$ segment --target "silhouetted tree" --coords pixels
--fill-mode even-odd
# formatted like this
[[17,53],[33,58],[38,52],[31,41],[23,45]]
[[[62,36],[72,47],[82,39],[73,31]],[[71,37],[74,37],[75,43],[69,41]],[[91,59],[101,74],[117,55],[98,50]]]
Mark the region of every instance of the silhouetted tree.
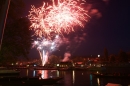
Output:
[[104,49],[104,60],[107,61],[108,61],[108,51],[105,47]]
[[121,50],[120,49],[119,55],[119,59],[118,57],[120,63],[121,62],[128,62],[128,57],[126,53],[127,52],[125,52]]
[[60,58],[55,55],[50,55],[52,56],[49,56],[48,62],[51,64],[55,64],[60,63]]
[[22,13],[24,9],[24,4],[22,0],[11,0],[8,16],[6,26],[4,31],[3,42],[2,40],[2,45],[0,53],[0,62],[4,62],[2,63],[9,62],[14,62],[18,59],[16,58],[21,56],[27,58],[28,58],[27,56],[31,47],[31,32],[29,30],[30,23],[28,19],[26,18],[22,18]]
[[130,62],[130,52],[127,52],[128,59]]
[[110,54],[109,61],[113,63],[116,62],[116,58],[115,55],[112,54],[111,56]]

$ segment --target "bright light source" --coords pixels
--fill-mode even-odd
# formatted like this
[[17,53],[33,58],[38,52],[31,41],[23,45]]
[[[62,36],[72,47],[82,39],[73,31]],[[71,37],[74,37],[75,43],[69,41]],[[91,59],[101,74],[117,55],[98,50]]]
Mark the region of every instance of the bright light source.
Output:
[[38,65],[34,64],[34,67]]
[[59,66],[59,64],[56,65]]

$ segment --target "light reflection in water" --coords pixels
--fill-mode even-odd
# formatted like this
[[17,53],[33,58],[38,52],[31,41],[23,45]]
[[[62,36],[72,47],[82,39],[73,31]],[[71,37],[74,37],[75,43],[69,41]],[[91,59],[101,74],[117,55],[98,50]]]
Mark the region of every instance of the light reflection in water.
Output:
[[[119,82],[127,85],[121,85],[124,86],[128,86],[129,82],[128,80],[130,79],[125,79],[125,81],[122,79],[109,79],[99,78],[93,77],[93,76],[90,72],[84,71],[86,72],[80,71],[74,71],[76,70],[70,71],[66,71],[50,70],[32,70],[26,69],[22,69],[20,70],[21,74],[20,72],[20,77],[27,77],[25,76],[32,77],[38,77],[40,73],[43,74],[41,79],[44,78],[50,78],[50,76],[55,77],[63,77],[63,80],[62,78],[61,82],[63,85],[61,86],[105,86],[106,84],[106,82],[111,82],[109,81],[115,82]],[[94,73],[98,73],[97,72],[96,70]],[[100,71],[98,72],[99,73],[100,73]],[[44,72],[45,71],[47,72]]]
[[39,71],[41,75],[42,80],[43,79],[49,78],[48,75],[48,70],[41,70]]
[[92,74],[90,74],[90,82],[91,86],[93,86],[92,80],[93,78],[92,79]]
[[98,86],[100,86],[100,82],[99,78],[97,78],[97,82]]
[[[22,72],[26,75],[24,75],[25,76],[33,77],[31,76],[35,77],[39,77],[39,79],[51,78],[58,77],[63,77],[63,80],[61,81],[64,85],[65,86],[98,86],[102,85],[102,81],[101,80],[103,79],[95,78],[94,79],[93,75],[82,71],[74,71],[76,70],[69,71],[65,71],[51,70],[26,70]],[[87,84],[85,85],[84,85],[82,84]],[[22,75],[23,77],[23,73]],[[90,85],[86,85],[88,84]]]
[[59,71],[57,71],[57,77],[61,76],[60,75]]
[[36,75],[36,71],[34,69],[33,73],[33,77],[37,76]]
[[29,72],[27,68],[26,74],[28,77],[28,72]]
[[[37,77],[38,75],[39,79],[43,79],[55,77],[59,77],[60,76],[60,72],[56,70],[33,70],[32,72],[32,76],[35,77]],[[28,76],[28,69],[26,72],[26,76]]]
[[72,73],[73,77],[73,85],[75,82],[75,73],[74,69]]

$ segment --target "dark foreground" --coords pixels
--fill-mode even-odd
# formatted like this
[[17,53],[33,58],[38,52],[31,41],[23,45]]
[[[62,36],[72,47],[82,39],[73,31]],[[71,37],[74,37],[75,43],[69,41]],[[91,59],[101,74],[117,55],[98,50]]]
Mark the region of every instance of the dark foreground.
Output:
[[0,78],[0,86],[37,86],[50,85],[56,84],[59,80],[64,79],[60,77],[54,78],[41,79],[32,77],[33,78],[25,77],[3,77],[5,78]]
[[[130,79],[129,77],[125,77],[113,76],[115,77],[109,76],[97,76],[93,75],[93,72],[96,73],[98,72],[99,74],[99,71],[95,71],[81,70],[42,70],[26,69],[19,69],[20,73],[21,74],[17,75],[17,79],[16,77],[6,78],[8,77],[2,78],[1,76],[0,81],[0,86],[49,86],[47,85],[56,86],[105,86],[109,83],[121,84],[122,86],[126,86],[130,85]],[[39,79],[38,75],[39,75],[40,73],[43,79]],[[115,69],[111,69],[115,72],[115,70],[118,70],[114,68]],[[120,72],[123,71],[125,70],[120,70]],[[109,72],[111,71],[106,71]]]

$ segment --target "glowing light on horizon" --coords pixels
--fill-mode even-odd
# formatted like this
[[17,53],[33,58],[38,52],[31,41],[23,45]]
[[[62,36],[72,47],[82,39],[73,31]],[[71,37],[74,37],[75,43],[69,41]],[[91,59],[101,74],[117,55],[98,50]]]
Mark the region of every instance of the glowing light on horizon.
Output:
[[40,37],[45,36],[43,37],[47,36],[50,36],[52,32],[57,33],[55,34],[69,33],[73,31],[75,26],[79,26],[84,27],[84,23],[88,21],[89,17],[87,10],[86,10],[82,7],[81,7],[84,3],[85,5],[85,0],[58,0],[57,4],[56,1],[57,0],[52,0],[52,5],[48,5],[48,3],[43,2],[43,6],[39,7],[40,8],[35,8],[35,7],[33,4],[30,12],[30,14],[28,16],[29,20],[30,18],[31,24],[30,29],[35,31],[35,35],[39,36]]

